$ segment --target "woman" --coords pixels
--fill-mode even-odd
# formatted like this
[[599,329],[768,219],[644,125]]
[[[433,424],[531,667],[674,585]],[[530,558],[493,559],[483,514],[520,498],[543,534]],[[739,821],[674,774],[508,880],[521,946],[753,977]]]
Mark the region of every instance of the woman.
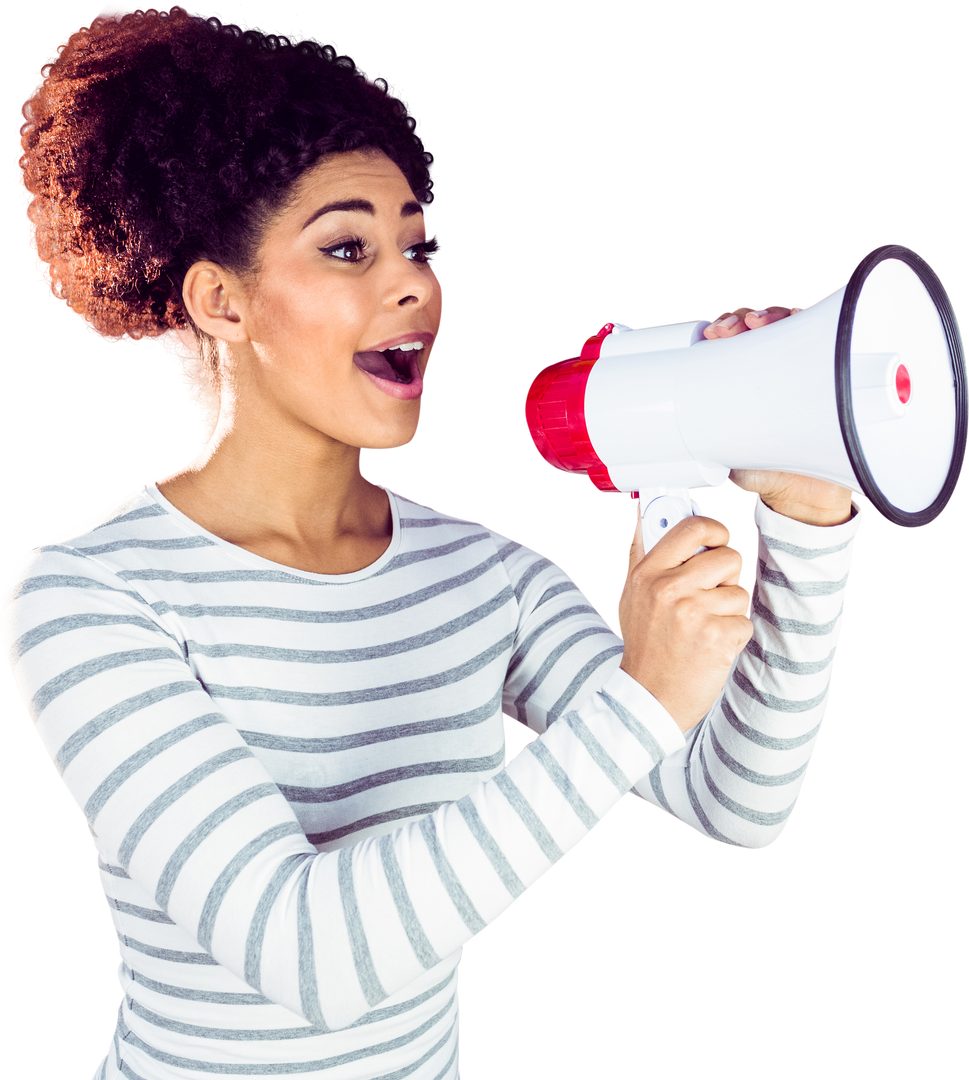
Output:
[[[621,605],[621,644],[564,576],[543,558],[477,525],[445,517],[366,482],[359,473],[359,447],[395,447],[412,438],[442,305],[421,215],[430,197],[429,160],[402,106],[331,50],[194,19],[178,9],[99,20],[71,39],[26,110],[23,163],[39,245],[58,292],[104,334],[192,333],[219,415],[209,446],[194,465],[135,496],[88,535],[41,550],[10,607],[15,668],[42,736],[89,821],[121,946],[125,1002],[100,1077],[169,1078],[211,1074],[441,1078],[457,1076],[455,969],[462,944],[497,915],[631,789],[718,840],[755,847],[776,836],[794,802],[823,706],[854,522],[846,490],[802,478],[758,473],[737,478],[761,494],[762,565],[750,624],[724,527],[702,517],[684,523],[645,558],[637,540]],[[503,769],[502,708],[540,735]],[[708,333],[726,337],[788,313],[739,311],[721,318]]]

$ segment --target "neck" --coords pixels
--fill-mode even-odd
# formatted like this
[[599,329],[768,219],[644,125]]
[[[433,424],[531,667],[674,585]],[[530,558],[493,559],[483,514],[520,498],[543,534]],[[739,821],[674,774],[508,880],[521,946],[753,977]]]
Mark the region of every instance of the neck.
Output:
[[197,455],[159,482],[161,493],[197,523],[232,542],[245,545],[274,542],[300,549],[345,547],[355,537],[373,538],[376,529],[382,536],[389,524],[387,498],[363,472],[363,450],[330,441],[312,440],[298,446],[292,432],[264,432],[262,437],[245,437],[233,426],[231,409],[223,408],[211,436],[203,435]]

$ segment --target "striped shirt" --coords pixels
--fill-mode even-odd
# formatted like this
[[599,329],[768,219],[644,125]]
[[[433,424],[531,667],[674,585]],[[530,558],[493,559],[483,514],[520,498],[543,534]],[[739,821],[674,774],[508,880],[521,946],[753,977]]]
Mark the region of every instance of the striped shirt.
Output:
[[[760,846],[776,836],[793,805],[823,711],[855,521],[822,531],[757,508],[762,545],[752,610],[755,632],[715,708],[686,738],[648,692],[618,668],[622,646],[574,586],[551,562],[477,525],[447,517],[390,494],[394,536],[386,553],[360,572],[332,577],[286,568],[206,533],[150,487],[85,536],[39,550],[7,609],[12,664],[41,736],[88,821],[121,948],[123,997],[113,1045],[94,1076],[133,1080],[294,1075],[329,1080],[453,1080],[457,1075],[455,972],[462,944],[497,916],[631,789],[710,836],[735,845]],[[505,765],[502,711],[533,728],[539,737]]]

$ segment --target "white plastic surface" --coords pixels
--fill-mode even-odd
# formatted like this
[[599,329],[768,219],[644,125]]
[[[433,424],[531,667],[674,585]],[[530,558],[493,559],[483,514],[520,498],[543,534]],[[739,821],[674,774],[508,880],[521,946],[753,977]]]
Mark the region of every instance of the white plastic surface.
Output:
[[[730,339],[702,340],[704,321],[614,333],[606,338],[587,382],[584,410],[589,437],[617,489],[709,487],[723,482],[732,468],[764,469],[809,475],[862,491],[849,459],[839,421],[835,385],[835,344],[845,288],[788,318]],[[887,260],[875,266],[861,290],[855,314],[851,344],[852,411],[867,464],[880,490],[899,509],[913,513],[931,505],[945,481],[954,444],[955,399],[947,346],[936,308],[915,273],[899,260]],[[896,391],[895,374],[902,363],[911,377],[911,398],[903,405]]]

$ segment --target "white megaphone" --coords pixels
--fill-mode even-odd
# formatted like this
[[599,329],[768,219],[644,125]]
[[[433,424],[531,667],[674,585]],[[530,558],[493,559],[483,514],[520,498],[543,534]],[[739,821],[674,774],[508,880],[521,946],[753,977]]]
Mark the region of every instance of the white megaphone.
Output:
[[960,335],[951,304],[936,274],[917,254],[902,246],[884,246],[861,261],[845,288],[788,318],[730,339],[704,340],[704,321],[634,330],[610,323],[585,343],[580,356],[548,367],[533,381],[525,409],[531,434],[545,460],[560,469],[587,474],[599,489],[638,493],[647,549],[681,519],[696,512],[688,488],[722,484],[731,469],[760,469],[799,473],[827,480],[863,493],[884,516],[902,526],[920,526],[934,519],[949,501],[961,469],[967,438],[967,381]]

